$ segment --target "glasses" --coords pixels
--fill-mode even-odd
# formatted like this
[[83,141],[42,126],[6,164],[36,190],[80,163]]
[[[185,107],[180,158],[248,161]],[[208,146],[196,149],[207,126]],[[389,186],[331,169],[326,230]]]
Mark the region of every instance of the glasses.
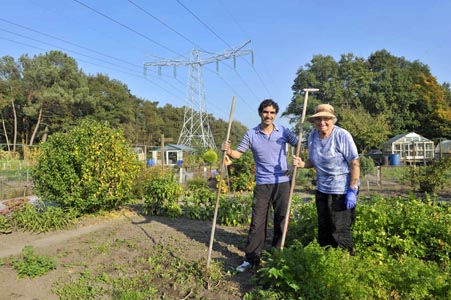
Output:
[[270,111],[264,110],[261,112],[265,114],[269,114],[274,115],[278,113],[275,111]]
[[314,118],[313,118],[315,122],[316,122],[327,121],[325,122],[332,120],[332,118],[330,117],[316,117]]

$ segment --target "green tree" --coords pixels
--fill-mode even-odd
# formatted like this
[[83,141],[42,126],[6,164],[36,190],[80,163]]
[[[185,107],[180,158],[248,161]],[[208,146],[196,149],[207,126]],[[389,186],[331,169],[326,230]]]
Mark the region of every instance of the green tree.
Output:
[[413,131],[430,138],[441,137],[448,137],[451,133],[451,93],[449,84],[438,85],[435,79],[431,74],[428,66],[417,61],[411,62],[402,57],[395,57],[385,50],[373,52],[367,59],[356,57],[352,54],[342,55],[340,61],[336,62],[331,56],[315,55],[310,62],[299,68],[292,87],[293,93],[292,100],[282,115],[290,117],[290,124],[298,124],[301,115],[303,102],[302,88],[314,87],[319,88],[319,92],[310,94],[307,110],[307,115],[312,114],[317,103],[329,103],[334,106],[339,116],[340,124],[351,131],[362,149],[377,147],[386,134],[393,136],[397,134]]
[[171,138],[175,141],[179,140],[180,133],[182,129],[184,121],[184,107],[180,108],[175,107],[170,104],[166,104],[166,105],[158,109],[161,116],[165,121],[161,126],[160,130],[164,135],[166,137]]
[[44,201],[56,204],[64,208],[74,208],[81,213],[94,212],[102,210],[110,210],[128,202],[139,167],[131,150],[130,144],[125,140],[122,131],[111,129],[108,123],[100,123],[90,120],[83,120],[80,125],[66,132],[53,134],[46,143],[42,143],[40,152],[36,159],[36,164],[32,173],[36,192]]
[[[24,139],[29,145],[33,145],[36,138],[40,136],[44,136],[48,132],[59,132],[69,121],[71,124],[75,116],[81,113],[76,108],[81,107],[81,103],[89,100],[86,76],[78,69],[76,61],[60,51],[50,51],[44,55],[40,55],[30,58],[26,55],[20,57],[19,60],[23,69],[23,84],[25,88],[25,99],[22,112],[23,120]],[[45,126],[44,130],[40,127]]]
[[380,149],[381,145],[388,140],[391,133],[388,122],[383,114],[373,117],[361,106],[356,109],[345,108],[338,111],[339,120],[338,125],[349,131],[353,137],[359,151],[365,153],[368,149],[375,148]]
[[210,172],[213,164],[215,164],[218,160],[218,154],[212,149],[210,149],[206,151],[203,156],[204,161],[209,164],[210,168]]
[[5,141],[9,150],[11,143],[9,137],[12,131],[12,151],[16,151],[16,147],[18,134],[18,122],[16,104],[18,100],[22,99],[21,94],[23,90],[21,83],[21,69],[19,64],[15,62],[13,57],[9,56],[5,56],[0,59],[0,103],[1,117],[3,132],[5,137]]

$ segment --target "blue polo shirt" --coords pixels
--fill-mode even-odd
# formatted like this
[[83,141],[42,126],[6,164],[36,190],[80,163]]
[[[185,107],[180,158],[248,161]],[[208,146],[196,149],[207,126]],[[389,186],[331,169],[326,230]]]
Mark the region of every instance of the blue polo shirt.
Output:
[[288,169],[286,155],[287,143],[293,146],[297,145],[298,139],[287,127],[274,125],[274,131],[268,136],[261,130],[259,125],[247,131],[243,137],[237,148],[237,150],[243,153],[250,149],[252,151],[254,160],[256,164],[256,184],[274,184],[286,182],[291,179],[285,174]]

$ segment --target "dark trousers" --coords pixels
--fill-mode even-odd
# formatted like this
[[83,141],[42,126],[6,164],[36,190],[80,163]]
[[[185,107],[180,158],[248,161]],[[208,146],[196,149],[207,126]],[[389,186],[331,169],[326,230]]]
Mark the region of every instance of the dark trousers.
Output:
[[253,264],[259,264],[262,251],[263,250],[266,238],[270,205],[272,205],[274,212],[274,230],[272,242],[272,247],[278,248],[280,249],[282,241],[282,236],[285,224],[285,220],[290,192],[290,182],[284,182],[286,183],[256,185],[254,189],[254,195],[252,211],[252,216],[245,249],[246,256],[246,260]]
[[354,253],[354,244],[352,236],[351,227],[355,217],[355,208],[351,209],[346,209],[346,195],[332,195],[326,194],[316,191],[316,204],[318,219],[318,243],[322,246],[340,247],[348,251],[352,256]]

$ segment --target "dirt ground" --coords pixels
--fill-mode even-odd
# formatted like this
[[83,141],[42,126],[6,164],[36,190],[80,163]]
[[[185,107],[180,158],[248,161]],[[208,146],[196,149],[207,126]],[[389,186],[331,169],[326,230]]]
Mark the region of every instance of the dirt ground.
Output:
[[[0,235],[0,260],[6,261],[21,254],[25,245],[33,246],[37,254],[57,258],[57,268],[40,277],[31,279],[27,278],[18,278],[16,271],[7,263],[0,267],[0,300],[50,300],[59,298],[52,291],[52,285],[59,279],[72,272],[77,272],[77,266],[91,264],[98,264],[114,262],[119,264],[121,260],[125,262],[132,259],[123,253],[111,251],[106,255],[92,249],[121,239],[134,242],[140,250],[149,249],[156,244],[173,244],[185,249],[184,258],[190,260],[207,259],[212,223],[183,219],[170,219],[163,217],[144,217],[130,212],[111,218],[91,218],[71,229],[41,234],[33,234],[25,232],[16,232]],[[215,233],[215,241],[211,257],[212,262],[218,260],[223,264],[225,269],[233,269],[241,262],[243,254],[241,249],[244,244],[247,228],[232,228],[216,226]],[[250,287],[250,279],[253,273],[249,272],[234,275],[224,284],[222,290],[215,290],[215,295],[207,299],[241,299],[244,294]]]
[[[171,219],[163,217],[145,217],[128,210],[115,216],[106,217],[87,218],[73,228],[44,234],[34,234],[26,232],[14,232],[10,234],[0,234],[0,300],[51,300],[59,298],[52,292],[52,286],[55,282],[71,273],[81,272],[79,266],[108,264],[112,262],[133,264],[131,255],[112,251],[106,255],[97,249],[101,246],[119,240],[125,240],[134,242],[140,250],[151,249],[155,245],[173,245],[184,249],[183,257],[193,261],[207,259],[211,230],[211,222],[196,221],[183,218],[177,219]],[[212,260],[221,262],[226,270],[233,270],[242,260],[244,254],[242,250],[246,239],[247,228],[216,226]],[[43,276],[31,279],[25,278],[18,278],[17,273],[7,261],[20,255],[25,245],[33,246],[37,254],[53,257],[57,259],[57,268]],[[256,271],[237,274],[232,273],[226,280],[209,295],[204,295],[204,299],[242,299],[243,295],[253,287],[252,278]],[[370,180],[362,182],[361,191],[361,197],[369,197],[373,192],[382,195],[405,195],[409,193],[409,189],[393,183],[385,183],[379,186]],[[302,195],[304,199],[311,199],[313,195],[312,190]],[[443,199],[449,200],[450,192],[442,194]]]

